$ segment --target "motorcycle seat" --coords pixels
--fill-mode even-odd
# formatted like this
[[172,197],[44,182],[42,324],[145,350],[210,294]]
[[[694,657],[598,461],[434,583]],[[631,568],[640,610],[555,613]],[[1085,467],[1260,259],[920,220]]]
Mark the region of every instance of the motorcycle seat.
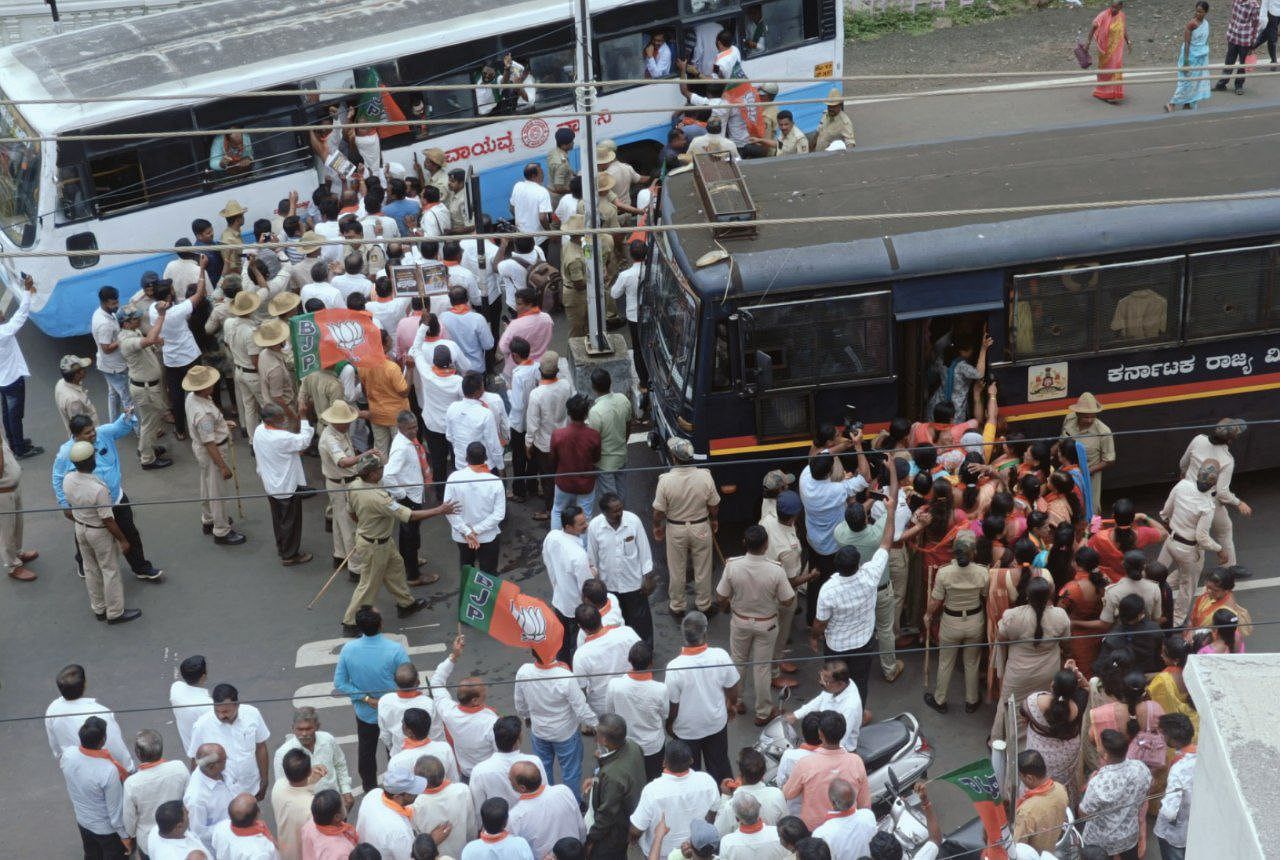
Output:
[[862,759],[868,773],[878,770],[888,763],[893,756],[910,741],[910,730],[900,719],[870,724],[863,727],[859,733],[858,739],[857,752]]

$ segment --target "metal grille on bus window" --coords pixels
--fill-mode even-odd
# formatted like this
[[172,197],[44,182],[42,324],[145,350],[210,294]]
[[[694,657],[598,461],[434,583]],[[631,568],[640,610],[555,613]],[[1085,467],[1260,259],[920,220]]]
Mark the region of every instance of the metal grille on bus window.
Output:
[[1280,285],[1276,282],[1280,263],[1280,248],[1268,247],[1192,255],[1190,262],[1189,302],[1186,325],[1186,338],[1193,339],[1260,329],[1280,324]]
[[750,308],[752,349],[767,353],[773,361],[773,384],[780,387],[884,376],[891,373],[889,299],[887,292],[868,295],[828,298]]
[[1131,266],[1120,266],[1102,269],[1097,292],[1097,329],[1099,340],[1097,347],[1101,349],[1159,342],[1176,338],[1181,311],[1182,258]]
[[757,436],[764,439],[805,436],[811,433],[813,427],[812,408],[812,398],[808,393],[802,394],[762,397],[758,399]]
[[1012,309],[1015,358],[1076,353],[1092,349],[1095,342],[1095,288],[1098,277],[1095,270],[1086,272],[1047,276],[1031,275],[1015,277],[1015,298]]

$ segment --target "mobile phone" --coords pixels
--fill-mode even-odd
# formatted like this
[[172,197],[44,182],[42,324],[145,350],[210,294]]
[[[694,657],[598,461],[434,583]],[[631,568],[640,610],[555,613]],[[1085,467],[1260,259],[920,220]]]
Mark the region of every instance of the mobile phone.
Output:
[[858,417],[856,405],[850,404],[844,404],[846,432],[851,435],[855,435],[861,431],[863,425]]

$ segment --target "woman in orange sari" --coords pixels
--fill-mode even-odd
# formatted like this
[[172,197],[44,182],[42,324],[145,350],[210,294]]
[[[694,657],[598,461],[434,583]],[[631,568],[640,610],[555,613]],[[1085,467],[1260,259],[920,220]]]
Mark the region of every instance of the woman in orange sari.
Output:
[[1094,18],[1087,44],[1096,44],[1099,55],[1098,85],[1093,91],[1093,96],[1110,104],[1118,104],[1125,98],[1121,73],[1104,73],[1103,69],[1118,69],[1123,67],[1123,56],[1125,48],[1132,48],[1127,32],[1126,19],[1123,9],[1123,0],[1112,0],[1109,6]]
[[1185,625],[1188,629],[1185,635],[1189,642],[1198,629],[1212,627],[1214,613],[1220,609],[1230,609],[1239,619],[1236,637],[1240,644],[1240,650],[1243,650],[1243,640],[1251,631],[1250,623],[1251,617],[1247,610],[1235,601],[1233,592],[1236,576],[1232,567],[1220,567],[1210,571],[1206,578],[1204,593],[1195,599],[1191,606]]

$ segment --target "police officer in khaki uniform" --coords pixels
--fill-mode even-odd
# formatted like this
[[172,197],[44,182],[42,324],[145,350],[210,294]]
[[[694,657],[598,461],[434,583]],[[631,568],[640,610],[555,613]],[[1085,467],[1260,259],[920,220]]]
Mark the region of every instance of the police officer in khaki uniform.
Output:
[[686,610],[685,582],[687,566],[692,563],[695,592],[695,603],[698,610],[713,616],[716,611],[712,604],[712,559],[714,534],[718,529],[718,512],[720,499],[710,472],[691,466],[695,450],[689,440],[673,436],[666,443],[674,464],[672,469],[659,477],[653,504],[653,538],[659,542],[665,542],[669,576],[669,610],[674,615],[681,618]]
[[[568,243],[562,247],[561,268],[564,285],[562,294],[566,315],[570,324],[569,337],[585,337],[588,333],[588,307],[587,288],[592,270],[583,249],[583,235],[572,234]],[[602,256],[602,271],[607,272],[612,264],[613,250],[612,242],[606,237],[602,237],[599,246]],[[561,229],[566,233],[583,229],[585,222],[583,215],[575,214],[567,219]]]
[[252,316],[261,306],[261,298],[253,292],[242,291],[234,297],[229,306],[230,317],[224,322],[222,336],[233,367],[233,377],[238,411],[241,421],[251,440],[253,431],[260,422],[260,410],[262,403],[261,383],[257,364],[261,350],[253,339],[258,327]]
[[471,231],[473,223],[470,207],[468,205],[465,186],[466,178],[466,172],[461,169],[453,169],[448,172],[448,192],[444,202],[449,213],[451,225],[449,233],[466,233]]
[[415,155],[415,168],[424,186],[431,185],[437,187],[440,192],[440,199],[444,201],[448,193],[448,172],[445,168],[447,161],[446,153],[441,148],[427,148],[423,154],[423,160],[420,165]]
[[92,610],[97,618],[111,624],[127,623],[141,616],[139,609],[126,609],[117,553],[117,544],[121,552],[128,550],[128,541],[114,519],[110,495],[105,483],[94,474],[96,461],[94,445],[84,440],[73,443],[68,455],[75,469],[64,477],[63,490],[70,508],[66,511],[74,521],[77,546],[83,559],[84,578]]
[[183,389],[188,392],[185,399],[193,453],[200,468],[201,518],[204,533],[213,535],[215,543],[225,545],[242,545],[246,539],[244,535],[231,529],[231,522],[224,499],[227,494],[225,482],[232,478],[233,473],[228,461],[229,434],[235,430],[236,424],[225,419],[220,409],[211,399],[220,379],[220,374],[214,368],[198,365],[187,372],[182,382]]
[[730,652],[735,663],[751,663],[755,693],[755,724],[762,727],[777,714],[772,701],[772,661],[779,629],[779,615],[794,608],[795,593],[782,566],[766,556],[770,537],[762,525],[751,525],[745,530],[743,540],[745,555],[727,559],[716,593],[721,610],[731,611],[730,630]]
[[[227,222],[227,226],[220,236],[220,244],[243,246],[242,232],[245,221],[246,208],[233,199],[229,201],[219,213]],[[223,268],[223,273],[240,273],[243,252],[239,247],[222,250]]]
[[172,460],[157,455],[165,449],[157,447],[157,441],[166,407],[163,392],[163,367],[153,347],[160,342],[160,331],[166,312],[160,311],[156,322],[145,334],[141,328],[142,312],[131,304],[117,313],[121,328],[118,341],[120,352],[126,363],[130,395],[139,421],[138,451],[142,468],[147,470],[163,468],[172,464]]
[[938,612],[942,612],[939,633],[939,664],[935,692],[923,694],[925,703],[940,713],[947,712],[947,695],[958,652],[963,652],[965,684],[965,712],[975,712],[980,705],[979,668],[985,632],[985,618],[982,599],[987,590],[990,576],[988,568],[972,562],[975,545],[973,533],[965,529],[956,536],[953,546],[955,562],[938,570],[923,621],[927,629]]
[[569,152],[574,148],[575,134],[570,128],[558,128],[555,133],[555,144],[546,157],[548,168],[547,175],[548,189],[551,193],[553,210],[559,203],[561,198],[569,192],[569,182],[575,174],[569,162]]
[[847,149],[855,147],[854,129],[851,119],[844,109],[843,97],[839,89],[832,88],[829,92],[825,111],[822,116],[816,133],[813,152],[824,152],[833,142],[840,140]]
[[335,401],[344,400],[344,389],[334,367],[327,367],[306,375],[299,385],[300,392],[314,410],[318,419],[317,428],[322,432],[328,423],[323,415]]
[[280,320],[272,319],[261,324],[253,336],[253,341],[261,351],[258,357],[259,390],[262,403],[275,403],[284,410],[290,429],[295,431],[299,426],[299,417],[297,409],[297,394],[292,373],[285,359],[284,345],[289,341],[289,327]]
[[383,584],[396,600],[398,618],[407,617],[430,605],[426,599],[412,597],[407,587],[405,566],[393,538],[398,532],[398,525],[456,512],[457,504],[450,501],[434,508],[413,511],[395,501],[379,483],[383,475],[383,462],[375,450],[361,455],[355,466],[358,478],[349,485],[348,503],[351,515],[356,521],[356,553],[360,558],[360,578],[343,618],[342,631],[344,636],[355,637],[359,632],[355,624],[356,611],[362,606],[371,605]]
[[[330,500],[333,534],[333,558],[335,569],[355,548],[355,525],[351,517],[346,490],[356,478],[355,467],[358,460],[349,435],[350,426],[358,417],[358,411],[341,398],[332,401],[317,417],[322,427],[319,438],[318,448],[322,471]],[[359,560],[353,556],[348,563],[348,571],[358,579]]]

